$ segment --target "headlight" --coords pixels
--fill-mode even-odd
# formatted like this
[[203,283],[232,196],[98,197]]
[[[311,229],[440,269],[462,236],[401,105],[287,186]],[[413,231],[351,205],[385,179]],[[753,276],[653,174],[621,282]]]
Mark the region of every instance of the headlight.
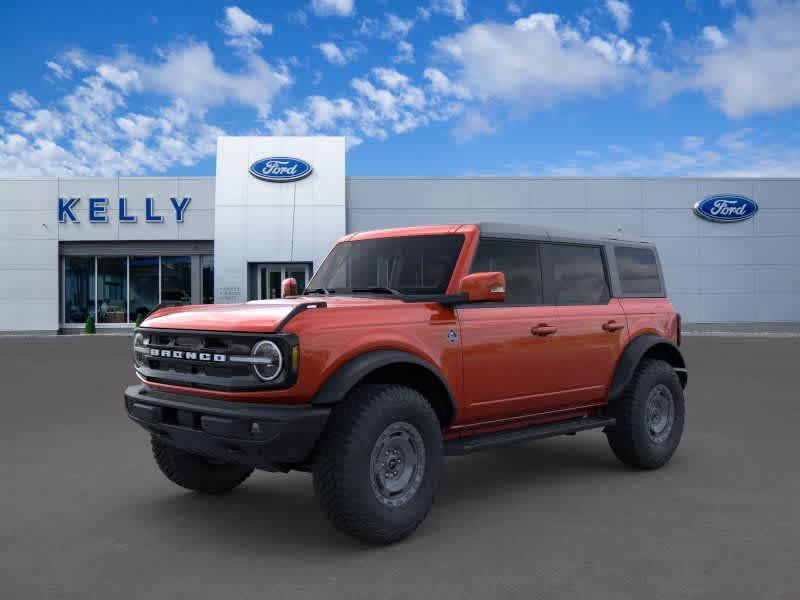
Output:
[[142,333],[136,333],[133,338],[133,352],[134,362],[137,367],[141,367],[143,362],[143,354],[138,350],[145,346],[145,339]]
[[270,381],[275,379],[281,372],[283,365],[283,357],[275,342],[264,340],[256,343],[251,352],[254,371],[258,378],[264,381]]

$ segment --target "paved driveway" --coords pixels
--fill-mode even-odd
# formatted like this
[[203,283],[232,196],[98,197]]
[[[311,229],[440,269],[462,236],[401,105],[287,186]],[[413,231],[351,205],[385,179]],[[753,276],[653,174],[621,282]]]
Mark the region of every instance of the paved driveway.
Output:
[[317,508],[308,474],[255,474],[241,489],[222,497],[205,497],[178,489],[161,476],[152,462],[145,433],[127,421],[122,409],[121,390],[133,381],[127,337],[72,337],[49,339],[0,338],[0,598],[159,599],[169,598],[262,599],[297,598],[607,598],[611,599],[698,598],[797,598],[800,581],[800,478],[798,471],[800,339],[688,338],[685,345],[690,372],[685,440],[670,465],[657,472],[633,472],[614,459],[601,432],[589,432],[447,461],[444,484],[432,513],[413,538],[389,548],[371,548],[334,532]]

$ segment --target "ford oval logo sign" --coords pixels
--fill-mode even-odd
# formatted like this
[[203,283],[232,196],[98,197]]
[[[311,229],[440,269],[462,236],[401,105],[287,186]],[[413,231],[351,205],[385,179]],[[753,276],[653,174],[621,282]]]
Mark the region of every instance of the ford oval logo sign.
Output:
[[310,164],[300,159],[288,157],[269,157],[254,162],[250,167],[249,171],[255,177],[266,181],[275,182],[291,182],[300,180],[309,176],[312,172],[312,168]]
[[753,200],[744,196],[726,195],[714,195],[698,202],[694,206],[694,212],[699,216],[708,220],[716,222],[738,222],[751,218],[758,210],[758,204]]

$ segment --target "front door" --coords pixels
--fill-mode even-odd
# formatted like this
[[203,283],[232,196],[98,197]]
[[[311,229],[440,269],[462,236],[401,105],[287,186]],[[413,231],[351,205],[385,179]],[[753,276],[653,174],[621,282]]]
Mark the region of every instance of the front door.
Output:
[[258,266],[258,280],[257,284],[258,296],[259,300],[281,298],[281,284],[284,279],[291,277],[296,279],[299,293],[302,293],[310,276],[310,265],[301,263],[288,263],[284,264],[273,263],[269,264],[263,264]]

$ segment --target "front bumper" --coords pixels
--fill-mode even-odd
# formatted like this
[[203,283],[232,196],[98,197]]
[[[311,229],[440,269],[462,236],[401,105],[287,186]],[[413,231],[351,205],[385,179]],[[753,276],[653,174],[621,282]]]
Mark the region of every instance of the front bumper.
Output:
[[158,391],[141,384],[128,387],[125,392],[125,406],[129,417],[159,439],[180,449],[222,462],[247,465],[272,470],[308,464],[312,450],[324,427],[331,409],[307,405],[302,406],[239,404]]

